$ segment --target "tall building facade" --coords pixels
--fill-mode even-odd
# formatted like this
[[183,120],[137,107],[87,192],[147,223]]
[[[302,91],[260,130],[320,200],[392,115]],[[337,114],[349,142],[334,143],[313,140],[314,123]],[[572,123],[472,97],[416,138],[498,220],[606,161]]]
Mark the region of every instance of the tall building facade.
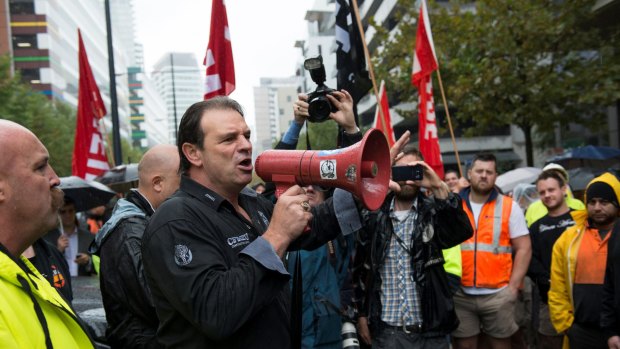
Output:
[[182,116],[186,109],[193,104],[203,99],[204,92],[203,81],[203,72],[199,67],[194,53],[167,53],[162,56],[155,65],[151,77],[157,90],[162,97],[166,106],[167,116],[168,136],[170,143],[176,143],[176,132]]
[[277,141],[288,128],[293,117],[293,105],[301,88],[302,79],[298,77],[295,76],[286,78],[260,78],[260,86],[254,88],[255,116],[254,145],[253,154],[255,156],[265,150],[271,149],[273,144]]
[[[1,42],[7,39],[3,34],[0,38],[0,47],[6,52],[12,52],[14,69],[20,72],[23,81],[30,84],[33,89],[53,99],[65,102],[75,107],[77,106],[78,83],[79,76],[77,28],[81,30],[93,73],[100,90],[108,112],[110,112],[110,99],[106,27],[104,5],[102,1],[94,0],[68,0],[64,1],[44,0],[3,0],[8,30],[8,42]],[[129,121],[128,82],[127,76],[123,74],[116,78],[120,127],[121,137],[129,139],[131,132]],[[117,73],[126,71],[128,56],[120,48],[119,42],[115,39],[115,68]],[[111,118],[104,118],[107,125],[107,129],[111,130]]]

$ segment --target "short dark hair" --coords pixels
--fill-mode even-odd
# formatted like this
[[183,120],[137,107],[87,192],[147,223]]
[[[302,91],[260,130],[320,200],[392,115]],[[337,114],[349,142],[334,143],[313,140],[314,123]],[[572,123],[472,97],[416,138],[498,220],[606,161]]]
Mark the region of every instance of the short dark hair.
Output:
[[402,151],[404,155],[412,155],[416,156],[419,160],[424,161],[424,158],[422,154],[415,145],[414,143],[410,143],[404,146]]
[[487,152],[483,152],[475,155],[472,161],[472,163],[471,167],[473,168],[474,165],[476,161],[487,162],[493,162],[494,164],[495,170],[497,173],[497,160],[494,154]]
[[460,177],[460,172],[455,169],[449,168],[444,171],[444,177],[450,173],[452,173],[456,174],[457,177]]
[[177,146],[180,157],[180,172],[184,175],[191,166],[191,164],[184,154],[182,149],[183,144],[187,143],[195,145],[202,150],[205,135],[201,127],[201,123],[202,117],[207,110],[232,110],[237,111],[243,118],[244,114],[240,104],[234,100],[230,98],[222,96],[218,96],[207,100],[195,103],[186,110],[179,125],[177,140]]
[[565,181],[563,177],[560,173],[559,171],[553,170],[547,170],[542,172],[539,176],[536,181],[536,185],[539,181],[551,178],[552,178],[558,181],[560,187],[564,186],[565,185]]

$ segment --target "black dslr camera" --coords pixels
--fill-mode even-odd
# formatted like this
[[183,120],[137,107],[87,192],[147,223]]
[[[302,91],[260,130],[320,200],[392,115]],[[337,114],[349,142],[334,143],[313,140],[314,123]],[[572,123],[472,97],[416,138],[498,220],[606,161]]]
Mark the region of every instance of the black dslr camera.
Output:
[[324,83],[326,80],[326,74],[321,55],[317,56],[319,57],[306,59],[304,62],[304,68],[309,71],[312,79],[318,86],[315,91],[308,94],[308,100],[309,106],[308,111],[309,113],[308,122],[323,122],[329,119],[329,113],[337,111],[326,96],[336,90],[327,87]]

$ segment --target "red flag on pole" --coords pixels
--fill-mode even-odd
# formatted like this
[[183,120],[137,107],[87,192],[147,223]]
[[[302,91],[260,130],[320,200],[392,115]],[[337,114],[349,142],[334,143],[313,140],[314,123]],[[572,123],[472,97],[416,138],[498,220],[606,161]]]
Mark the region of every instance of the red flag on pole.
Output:
[[431,75],[438,67],[426,4],[424,0],[422,0],[421,4],[416,37],[412,76],[412,84],[417,87],[419,94],[419,148],[426,161],[435,171],[442,179],[444,174],[442,159],[439,146],[433,96],[432,82]]
[[[383,132],[387,139],[390,147],[395,143],[395,139],[389,110],[389,104],[386,90],[384,81],[382,79],[379,92],[380,100],[380,104],[377,105],[374,124],[373,127]],[[381,114],[379,107],[383,112]]]
[[108,159],[105,151],[103,138],[101,133],[98,128],[100,119],[107,113],[91,69],[80,31],[78,28],[79,49],[78,53],[79,61],[79,78],[78,99],[76,127],[72,165],[72,175],[90,180],[103,173],[109,169]]
[[224,0],[212,0],[212,6],[209,42],[205,58],[203,64],[207,66],[206,73],[206,91],[204,97],[205,100],[215,96],[228,95],[234,91],[235,87],[235,76],[232,49],[226,11]]

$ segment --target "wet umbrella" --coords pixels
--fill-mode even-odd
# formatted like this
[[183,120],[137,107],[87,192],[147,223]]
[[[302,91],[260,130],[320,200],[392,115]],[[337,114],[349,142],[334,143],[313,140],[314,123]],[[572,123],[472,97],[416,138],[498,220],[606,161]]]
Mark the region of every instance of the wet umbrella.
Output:
[[104,185],[100,183],[92,181],[87,181],[81,178],[74,176],[60,178],[61,182],[59,188],[63,190],[65,196],[70,198],[75,204],[76,212],[84,211],[99,206],[107,204],[116,193]]
[[102,175],[96,178],[94,180],[106,185],[114,190],[118,192],[125,192],[132,188],[136,187],[138,182],[138,164],[132,163],[133,164],[119,165],[107,171]]
[[535,181],[542,171],[541,169],[533,167],[523,167],[508,171],[501,175],[497,176],[496,184],[504,193],[508,193],[512,191],[518,184],[525,183],[532,183]]
[[599,146],[587,145],[589,146],[578,147],[567,151],[561,154],[548,159],[546,163],[559,163],[568,169],[575,168],[582,168],[591,167],[603,169],[609,167],[616,167],[620,162],[620,149],[612,147]]

